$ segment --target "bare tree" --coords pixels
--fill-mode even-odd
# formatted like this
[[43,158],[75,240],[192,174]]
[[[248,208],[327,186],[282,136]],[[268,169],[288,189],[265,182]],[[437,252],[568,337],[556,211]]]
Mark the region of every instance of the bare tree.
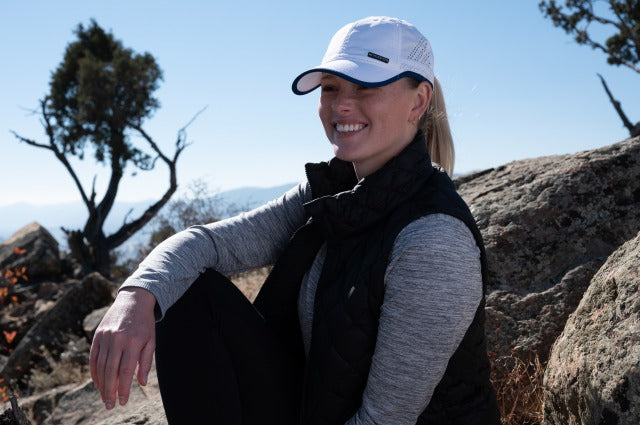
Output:
[[[127,48],[110,33],[105,32],[94,20],[86,29],[80,24],[75,32],[77,39],[67,46],[63,60],[52,75],[49,93],[40,101],[39,116],[48,140],[45,144],[12,132],[18,140],[32,146],[51,151],[64,166],[73,180],[88,211],[89,216],[82,230],[65,230],[72,255],[80,262],[85,272],[97,271],[106,276],[110,275],[110,252],[124,242],[147,223],[169,200],[177,188],[176,165],[181,153],[187,146],[186,129],[202,110],[178,131],[173,155],[166,155],[143,127],[143,122],[160,106],[153,94],[162,78],[162,73],[154,58],[148,53],[138,54]],[[114,204],[121,180],[128,165],[144,171],[153,169],[158,159],[166,165],[169,171],[169,185],[163,196],[138,217],[125,223],[111,235],[105,235],[103,228],[106,220]],[[110,166],[110,178],[102,200],[96,200],[95,177],[89,194],[85,189],[69,161],[71,155],[84,160],[88,142],[91,147],[96,161]],[[136,147],[131,138],[131,134],[138,134],[147,145],[146,151]]]

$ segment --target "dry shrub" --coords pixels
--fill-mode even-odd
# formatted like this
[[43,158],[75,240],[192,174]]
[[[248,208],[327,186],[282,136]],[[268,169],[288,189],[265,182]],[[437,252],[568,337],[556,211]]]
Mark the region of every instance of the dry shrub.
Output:
[[496,391],[498,404],[500,411],[503,425],[540,425],[543,418],[543,380],[545,365],[541,363],[537,355],[531,355],[532,361],[524,360],[514,351],[511,355],[505,356],[490,355],[491,365],[491,379]]
[[251,302],[253,302],[272,267],[262,267],[237,274],[230,277],[233,282]]

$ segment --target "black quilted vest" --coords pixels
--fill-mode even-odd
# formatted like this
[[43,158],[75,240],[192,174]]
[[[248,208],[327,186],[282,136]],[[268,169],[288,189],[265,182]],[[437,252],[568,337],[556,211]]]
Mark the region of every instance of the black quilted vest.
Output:
[[[473,217],[445,173],[432,167],[422,135],[418,135],[406,148],[379,170],[358,183],[351,163],[333,159],[329,163],[307,164],[306,170],[314,199],[304,206],[310,220],[296,232],[265,283],[254,304],[265,319],[288,344],[297,361],[292,367],[300,368],[300,423],[306,425],[343,425],[360,407],[376,340],[380,310],[384,296],[384,276],[392,246],[397,235],[408,223],[427,214],[444,213],[462,220],[472,232],[480,249],[484,283],[486,271],[484,247]],[[484,295],[472,323],[448,364],[445,374],[435,389],[429,404],[418,419],[417,424],[499,424],[495,395],[489,380],[489,364],[486,352],[484,330]],[[326,256],[315,296],[310,355],[305,359],[297,313],[297,300],[301,281],[323,242],[327,245]]]

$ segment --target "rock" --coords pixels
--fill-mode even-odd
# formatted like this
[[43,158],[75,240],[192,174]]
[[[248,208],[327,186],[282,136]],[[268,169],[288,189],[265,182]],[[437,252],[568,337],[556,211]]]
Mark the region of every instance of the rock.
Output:
[[61,265],[58,244],[54,237],[43,227],[36,222],[32,222],[19,230],[9,238],[0,244],[0,269],[20,269],[26,266],[26,273],[30,280],[35,280],[45,278],[51,278],[59,276],[61,271]]
[[501,354],[506,354],[506,350],[502,349],[506,340],[514,342],[505,348],[512,350],[521,358],[531,361],[537,355],[540,360],[545,361],[550,348],[557,337],[563,330],[565,322],[578,304],[582,295],[587,288],[590,280],[602,264],[602,260],[594,260],[567,272],[560,282],[547,290],[540,292],[535,292],[522,296],[506,291],[494,291],[487,297],[486,316],[486,324],[488,345]]
[[131,388],[130,401],[124,406],[117,405],[111,412],[106,410],[98,392],[91,381],[87,381],[82,385],[68,392],[62,397],[53,413],[43,424],[50,425],[65,424],[88,425],[129,424],[152,425],[166,425],[166,420],[157,383],[157,378],[154,366],[149,376],[149,381],[146,387],[140,386],[135,379]]
[[570,424],[591,423],[596,424],[635,425],[640,423],[640,232],[635,238],[626,243],[613,253],[595,276],[575,312],[570,316],[562,333],[553,347],[544,379],[545,396],[544,407],[544,424]]
[[82,265],[72,256],[70,252],[66,252],[61,254],[61,265],[62,273],[67,276],[77,279],[81,279],[84,275]]
[[[124,406],[117,405],[112,411],[106,411],[99,394],[89,379],[83,379],[81,384],[71,384],[58,387],[48,391],[20,399],[20,405],[28,418],[38,424],[61,425],[71,424],[80,425],[95,425],[128,424],[151,425],[167,425],[159,390],[154,362],[148,378],[148,384],[144,387],[140,386],[135,379],[132,384],[129,402]],[[0,405],[0,412],[10,407],[8,402],[4,407]]]
[[95,332],[102,319],[106,313],[110,306],[105,306],[105,307],[95,310],[85,317],[83,324],[83,329],[86,336],[89,341],[92,341]]
[[469,205],[477,220],[485,242],[488,262],[487,332],[489,336],[489,350],[501,355],[509,355],[516,346],[518,351],[546,360],[552,343],[562,330],[565,318],[574,310],[597,267],[620,245],[634,236],[640,229],[640,138],[636,137],[614,145],[570,155],[552,156],[518,161],[456,179],[459,192]]
[[110,304],[113,300],[112,294],[113,284],[97,273],[91,273],[82,282],[78,282],[70,289],[56,302],[55,306],[40,316],[35,323],[22,338],[9,357],[4,367],[0,371],[0,375],[7,382],[13,382],[23,391],[28,391],[28,374],[36,370],[46,373],[51,372],[68,342],[73,339],[73,335],[84,337],[82,323],[87,314],[97,308]]

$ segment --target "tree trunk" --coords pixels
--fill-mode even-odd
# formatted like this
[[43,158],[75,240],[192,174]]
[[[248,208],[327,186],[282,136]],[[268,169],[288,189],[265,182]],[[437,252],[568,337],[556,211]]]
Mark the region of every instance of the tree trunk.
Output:
[[93,240],[89,241],[91,252],[92,250],[93,270],[98,271],[103,276],[109,280],[111,277],[111,267],[110,250],[107,244],[107,240],[100,228],[99,235]]
[[72,256],[80,263],[83,275],[87,275],[93,271],[97,271],[104,277],[108,279],[111,277],[111,267],[110,250],[107,243],[107,239],[101,230],[89,236],[78,230],[71,231],[63,229],[66,233],[68,245]]
[[92,264],[93,264],[91,252],[84,240],[83,232],[79,230],[68,230],[63,228],[67,238],[67,242],[72,256],[74,258],[80,263],[83,275],[89,274],[92,270]]

